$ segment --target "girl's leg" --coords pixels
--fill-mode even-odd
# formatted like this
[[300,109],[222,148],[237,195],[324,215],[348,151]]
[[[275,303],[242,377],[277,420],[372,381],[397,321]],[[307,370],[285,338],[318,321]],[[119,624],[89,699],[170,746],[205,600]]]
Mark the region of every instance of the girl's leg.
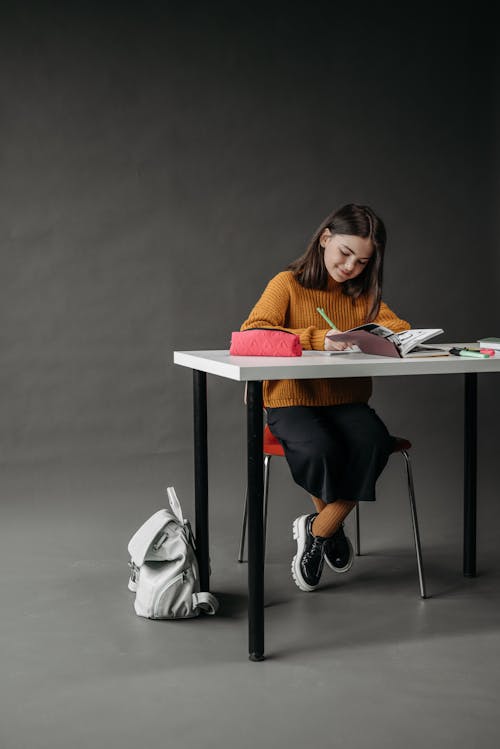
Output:
[[311,495],[311,498],[317,512],[320,513],[326,506],[326,502],[319,498]]
[[346,572],[352,564],[352,547],[344,535],[341,526],[343,520],[359,500],[374,501],[376,479],[384,467],[394,442],[374,411],[365,404],[349,404],[348,406],[267,408],[268,424],[271,431],[281,442],[294,479],[311,495],[319,515],[302,515],[293,524],[294,537],[297,542],[297,552],[292,561],[292,576],[300,589],[313,591],[319,584],[324,558],[336,572]]
[[338,529],[347,516],[355,506],[357,502],[351,501],[337,500],[333,502],[325,505],[314,520],[311,528],[313,535],[325,538],[330,538]]
[[366,404],[347,404],[326,409],[332,431],[339,435],[346,453],[341,479],[338,486],[338,498],[352,502],[375,500],[375,485],[386,464],[394,445],[394,439],[389,433],[385,425],[373,409]]
[[328,504],[318,497],[311,496],[312,501],[318,514],[312,525],[312,531],[314,535],[326,538],[333,536],[347,516],[355,506],[356,502],[338,500],[332,503]]
[[343,446],[341,436],[332,429],[326,414],[327,407],[315,407],[293,406],[295,407],[267,408],[267,422],[271,431],[282,443],[287,461],[295,482],[309,493],[318,513],[323,509],[323,505],[341,496],[339,487],[347,455]]

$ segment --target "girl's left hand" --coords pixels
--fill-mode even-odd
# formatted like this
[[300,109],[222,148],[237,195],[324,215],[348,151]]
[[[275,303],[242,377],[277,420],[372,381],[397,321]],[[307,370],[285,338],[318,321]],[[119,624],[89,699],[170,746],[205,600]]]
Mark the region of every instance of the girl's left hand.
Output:
[[[325,336],[324,345],[324,350],[343,350],[349,347],[348,343],[344,341],[336,341],[329,337]],[[328,336],[338,334],[343,332],[336,329],[329,330]]]

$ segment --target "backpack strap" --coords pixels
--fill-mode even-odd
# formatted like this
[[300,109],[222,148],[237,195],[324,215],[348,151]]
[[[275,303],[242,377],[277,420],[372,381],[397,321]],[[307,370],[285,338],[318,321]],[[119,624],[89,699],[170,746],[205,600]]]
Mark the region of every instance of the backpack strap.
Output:
[[183,514],[180,502],[176,494],[174,486],[169,486],[171,487],[167,487],[167,494],[169,499],[169,503],[173,513],[177,518],[180,524],[183,525],[184,523]]
[[194,609],[199,608],[209,615],[214,615],[217,611],[219,607],[219,603],[214,595],[208,592],[199,592],[192,594],[193,606]]

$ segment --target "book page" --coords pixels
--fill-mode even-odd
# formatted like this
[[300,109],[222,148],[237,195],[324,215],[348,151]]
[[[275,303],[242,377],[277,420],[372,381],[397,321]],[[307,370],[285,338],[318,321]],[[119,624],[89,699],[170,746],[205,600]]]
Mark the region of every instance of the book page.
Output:
[[411,329],[406,331],[396,334],[398,345],[403,357],[416,346],[419,344],[444,332],[442,329]]
[[443,348],[436,346],[426,346],[418,345],[410,351],[405,354],[407,358],[438,356],[451,356],[448,349]]

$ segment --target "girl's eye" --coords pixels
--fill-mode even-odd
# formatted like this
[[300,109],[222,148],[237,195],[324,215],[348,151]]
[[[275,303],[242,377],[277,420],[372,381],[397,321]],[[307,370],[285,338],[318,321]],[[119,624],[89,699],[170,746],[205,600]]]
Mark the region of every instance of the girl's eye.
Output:
[[351,253],[345,252],[341,250],[341,254],[345,256],[347,256]]

